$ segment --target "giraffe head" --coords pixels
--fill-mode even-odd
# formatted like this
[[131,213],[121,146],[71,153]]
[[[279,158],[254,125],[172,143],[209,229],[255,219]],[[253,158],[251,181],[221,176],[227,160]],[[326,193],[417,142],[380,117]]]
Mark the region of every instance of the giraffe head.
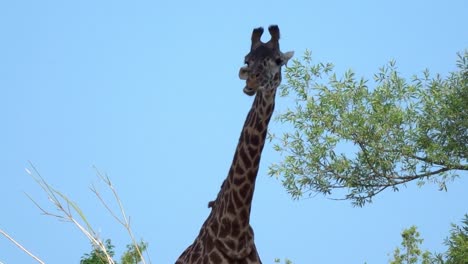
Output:
[[270,89],[274,89],[278,87],[281,81],[281,67],[287,63],[289,59],[293,56],[294,52],[290,51],[285,53],[280,52],[279,42],[280,34],[278,26],[273,25],[268,28],[271,38],[268,42],[264,43],[260,40],[264,28],[257,28],[253,30],[251,40],[252,40],[250,52],[245,57],[245,66],[241,67],[239,73],[239,78],[246,81],[246,85],[243,91],[250,96],[254,95],[259,90]]

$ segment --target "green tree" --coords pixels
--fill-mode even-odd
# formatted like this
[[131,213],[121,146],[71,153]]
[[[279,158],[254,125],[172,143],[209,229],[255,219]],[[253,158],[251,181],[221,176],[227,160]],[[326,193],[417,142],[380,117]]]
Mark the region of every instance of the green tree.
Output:
[[[290,260],[286,258],[285,260],[284,258],[284,264],[292,264],[294,263]],[[275,258],[274,263],[281,263],[281,259],[277,258]]]
[[468,214],[465,214],[464,218],[462,222],[462,227],[452,223],[452,229],[451,229],[449,238],[446,239],[445,244],[449,247],[445,255],[447,259],[445,264],[464,264],[468,263]]
[[282,161],[271,165],[269,171],[270,176],[282,177],[283,185],[295,199],[306,193],[321,193],[337,199],[349,199],[354,205],[362,206],[380,192],[389,188],[397,191],[400,185],[415,180],[420,186],[427,182],[437,183],[441,190],[446,190],[446,183],[468,169],[468,64],[468,51],[458,54],[457,70],[444,79],[437,74],[433,78],[427,69],[421,76],[413,76],[409,81],[401,76],[393,60],[383,67],[374,76],[373,81],[363,78],[357,79],[353,71],[348,69],[340,79],[333,71],[333,65],[321,63],[313,64],[310,51],[306,51],[302,60],[295,59],[291,66],[286,69],[285,76],[288,82],[279,89],[280,96],[293,100],[293,107],[277,115],[275,120],[285,125],[285,130],[278,135],[270,134],[270,139],[274,141],[274,149],[283,155]]
[[401,248],[396,248],[393,254],[393,259],[388,263],[393,264],[414,264],[418,263],[427,264],[433,263],[431,261],[431,255],[429,251],[422,251],[419,247],[422,243],[424,239],[418,238],[421,236],[417,230],[416,226],[413,226],[408,229],[405,229],[402,233],[402,239]]
[[[80,264],[109,264],[109,261],[106,256],[102,249],[97,247],[94,247],[90,254],[87,253],[83,255],[81,259]],[[123,254],[121,258],[121,264],[138,264],[142,260],[141,256],[138,252],[137,247],[133,244],[126,245],[127,249]],[[104,244],[107,252],[110,257],[114,257],[115,254],[114,249],[115,246],[112,244],[110,239],[106,239]],[[147,250],[148,243],[141,241],[138,245],[138,250],[142,253]],[[115,263],[119,263],[117,261],[113,260],[111,260]]]
[[[94,247],[90,254],[84,254],[81,258],[80,264],[104,264],[108,263],[108,261],[106,255],[101,248],[95,247]],[[112,245],[111,240],[107,239],[104,243],[105,248],[107,252],[110,257],[113,257],[115,253],[114,250],[115,245]]]
[[141,260],[141,256],[138,251],[139,250],[142,254],[147,248],[148,244],[145,242],[141,241],[138,245],[138,250],[134,244],[131,244],[127,245],[127,251],[122,255],[121,259],[121,263],[124,264],[135,264],[139,263],[142,259]]
[[415,226],[405,229],[402,233],[402,240],[401,247],[396,248],[393,253],[393,258],[388,262],[391,264],[414,264],[418,263],[425,264],[468,264],[468,214],[465,215],[461,226],[453,224],[450,232],[450,236],[446,238],[444,244],[448,247],[446,253],[431,253],[428,251],[422,251],[420,247],[423,241],[420,237],[420,235]]

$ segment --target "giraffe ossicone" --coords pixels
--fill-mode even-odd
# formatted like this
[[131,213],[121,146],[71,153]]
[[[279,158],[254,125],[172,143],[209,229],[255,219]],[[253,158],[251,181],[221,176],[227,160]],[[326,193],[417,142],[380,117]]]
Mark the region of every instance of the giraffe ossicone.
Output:
[[260,40],[263,33],[263,28],[257,28],[252,31],[250,51],[245,57],[245,65],[239,69],[239,78],[247,82],[243,92],[251,96],[256,94],[251,108],[245,121],[227,178],[223,182],[215,200],[208,203],[211,211],[194,242],[182,253],[175,264],[262,264],[254,242],[254,233],[250,223],[250,214],[256,179],[258,173],[261,156],[266,137],[268,125],[274,109],[276,91],[281,82],[281,67],[287,63],[293,56],[293,52],[281,52],[279,46],[280,33],[278,26],[273,25],[268,28],[271,37],[269,41],[265,43]]

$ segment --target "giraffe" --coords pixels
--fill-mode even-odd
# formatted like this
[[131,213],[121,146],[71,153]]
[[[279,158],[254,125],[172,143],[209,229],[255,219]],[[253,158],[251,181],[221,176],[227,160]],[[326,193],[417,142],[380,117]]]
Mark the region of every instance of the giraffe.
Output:
[[280,35],[278,26],[273,25],[268,28],[271,38],[266,44],[260,40],[264,28],[257,28],[252,31],[250,51],[245,57],[245,66],[241,67],[239,73],[239,79],[247,81],[243,92],[250,96],[256,95],[243,127],[231,166],[227,177],[223,182],[220,190],[215,200],[208,203],[211,210],[210,214],[202,226],[198,236],[192,244],[180,256],[175,264],[260,264],[261,262],[254,243],[254,233],[250,223],[251,206],[262,150],[264,146],[268,124],[273,113],[276,90],[281,81],[281,68],[293,56],[294,52],[281,53],[279,46]]

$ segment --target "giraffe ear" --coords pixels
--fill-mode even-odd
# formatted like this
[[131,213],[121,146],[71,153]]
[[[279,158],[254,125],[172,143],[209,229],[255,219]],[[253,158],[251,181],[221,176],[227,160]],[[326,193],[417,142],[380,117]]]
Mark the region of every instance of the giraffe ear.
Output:
[[294,53],[294,51],[287,51],[289,52],[282,53],[281,56],[282,61],[282,65],[286,65],[289,60],[293,57]]

